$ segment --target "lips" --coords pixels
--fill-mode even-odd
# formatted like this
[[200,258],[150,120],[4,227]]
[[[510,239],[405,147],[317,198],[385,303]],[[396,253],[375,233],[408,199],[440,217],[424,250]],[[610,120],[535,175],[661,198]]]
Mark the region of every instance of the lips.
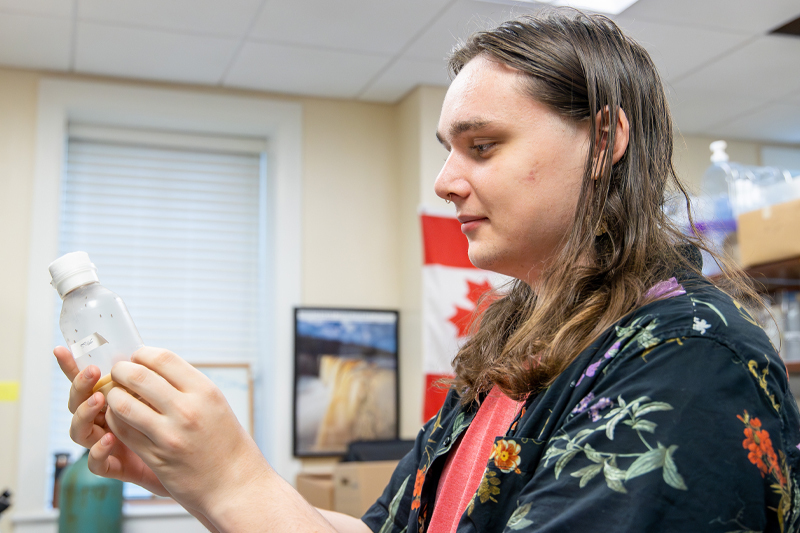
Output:
[[456,218],[461,224],[461,229],[462,233],[466,234],[474,230],[484,222],[488,221],[488,218],[480,216],[465,215],[461,215]]

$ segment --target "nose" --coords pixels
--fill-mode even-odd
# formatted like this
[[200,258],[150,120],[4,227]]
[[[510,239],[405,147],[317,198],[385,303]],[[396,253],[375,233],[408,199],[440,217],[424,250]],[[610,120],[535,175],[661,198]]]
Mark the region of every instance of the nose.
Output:
[[446,160],[436,179],[434,187],[435,192],[441,199],[454,201],[465,198],[469,190],[469,186],[465,178],[463,165],[460,164],[458,155],[455,151],[451,151]]

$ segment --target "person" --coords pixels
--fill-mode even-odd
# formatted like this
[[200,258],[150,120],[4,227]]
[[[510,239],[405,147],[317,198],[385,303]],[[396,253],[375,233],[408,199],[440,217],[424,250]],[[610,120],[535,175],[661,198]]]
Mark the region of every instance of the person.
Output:
[[454,51],[449,65],[454,77],[444,101],[436,135],[449,153],[435,185],[437,195],[454,204],[474,265],[515,278],[512,284],[494,295],[454,360],[455,374],[442,410],[421,429],[413,450],[401,460],[382,496],[360,520],[314,509],[277,476],[239,425],[216,387],[169,351],[146,347],[113,369],[113,377],[142,400],[117,387],[104,399],[90,391],[99,374],[91,366],[79,374],[67,350],[59,347],[55,355],[73,385],[70,397],[73,440],[90,448],[90,468],[98,474],[135,482],[158,494],[171,495],[213,531],[491,532],[508,531],[798,531],[800,417],[779,356],[743,303],[753,291],[730,269],[724,291],[702,276],[699,249],[706,249],[698,235],[684,235],[661,210],[667,189],[686,194],[672,167],[672,125],[660,77],[647,53],[605,17],[557,9],[503,23],[495,29],[476,33]]

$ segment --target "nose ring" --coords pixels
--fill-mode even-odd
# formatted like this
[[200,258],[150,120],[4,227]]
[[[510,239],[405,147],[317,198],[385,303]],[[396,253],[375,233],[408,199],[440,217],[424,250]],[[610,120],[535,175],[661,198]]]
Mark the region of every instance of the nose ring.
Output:
[[445,200],[446,203],[449,204],[451,203],[451,194],[453,193],[448,193],[448,196]]

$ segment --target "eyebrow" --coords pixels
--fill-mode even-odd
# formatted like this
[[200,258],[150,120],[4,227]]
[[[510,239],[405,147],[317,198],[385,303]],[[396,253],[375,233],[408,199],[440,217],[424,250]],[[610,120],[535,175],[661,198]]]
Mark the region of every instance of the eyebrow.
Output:
[[[473,119],[471,120],[454,122],[449,129],[450,136],[455,137],[463,133],[481,128],[491,124],[491,121],[484,119]],[[441,134],[437,130],[436,136],[440,143],[445,144],[445,141]]]

